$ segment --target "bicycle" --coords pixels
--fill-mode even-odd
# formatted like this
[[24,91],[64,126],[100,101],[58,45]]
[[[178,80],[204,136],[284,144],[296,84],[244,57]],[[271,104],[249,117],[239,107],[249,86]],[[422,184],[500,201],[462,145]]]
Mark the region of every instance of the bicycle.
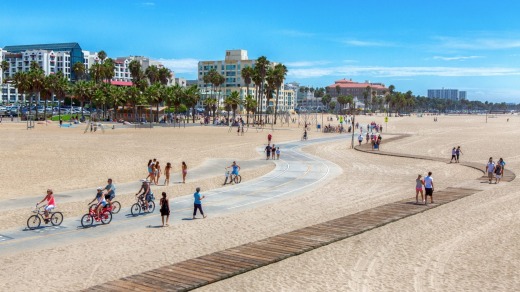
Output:
[[111,206],[107,205],[101,209],[99,213],[99,218],[96,211],[96,208],[89,208],[89,213],[86,214],[82,217],[81,222],[82,227],[85,228],[89,227],[93,225],[94,221],[101,221],[102,224],[109,224],[112,220],[112,214],[111,210],[112,210]]
[[145,201],[142,195],[137,198],[137,202],[132,205],[131,208],[131,214],[134,216],[140,215],[141,211],[149,213],[153,213],[155,209],[155,204],[153,200],[153,195],[151,200],[147,202]]
[[[120,202],[116,201],[112,201],[110,204],[106,203],[111,206],[111,211],[114,215],[115,214],[119,213],[121,206]],[[89,213],[91,209],[96,207],[97,205],[97,203],[94,203],[88,206],[90,207],[89,208],[88,207]]]
[[225,180],[223,185],[226,185],[229,177],[229,183],[235,182],[233,183],[239,184],[241,181],[241,176],[239,174],[235,175],[231,174],[232,173],[228,170],[226,170],[225,175]]
[[[39,206],[37,204],[36,207],[32,212],[37,213],[34,215],[32,215],[28,218],[27,223],[27,227],[31,230],[33,230],[40,227],[42,219],[46,220],[43,218],[44,212],[42,209],[46,206],[37,207]],[[60,226],[63,220],[63,214],[60,212],[49,212],[50,218],[47,222],[44,223],[48,224],[49,222],[54,226]]]

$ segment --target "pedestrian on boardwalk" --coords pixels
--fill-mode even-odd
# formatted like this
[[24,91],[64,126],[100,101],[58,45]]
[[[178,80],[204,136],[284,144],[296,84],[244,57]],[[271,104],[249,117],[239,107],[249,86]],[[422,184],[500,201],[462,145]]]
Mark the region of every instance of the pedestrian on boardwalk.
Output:
[[488,162],[485,168],[485,172],[486,172],[488,177],[489,183],[490,185],[492,182],[492,178],[493,178],[496,166],[494,162],[493,161],[492,157],[490,157]]
[[422,178],[422,175],[419,174],[416,180],[416,204],[418,204],[419,203],[418,198],[419,192],[421,196],[421,203],[425,203],[423,191],[424,181]]
[[456,162],[459,163],[459,157],[462,153],[463,154],[461,150],[461,148],[459,145],[456,150]]
[[433,203],[433,195],[434,187],[433,178],[431,177],[432,173],[433,172],[428,172],[428,175],[424,178],[425,194],[425,202],[426,206],[427,204],[428,195],[430,198],[430,202]]
[[272,148],[272,152],[271,150],[272,154],[271,159],[274,160],[275,160],[276,148],[274,144],[273,144]]
[[361,133],[360,133],[358,137],[359,146],[361,146],[362,140],[363,142],[363,137]]
[[181,166],[182,170],[182,173],[183,183],[185,183],[187,173],[188,169],[188,168],[185,162],[183,161]]
[[279,160],[281,151],[280,151],[279,147],[277,147],[276,152],[277,160]]
[[167,162],[167,164],[165,168],[165,178],[164,185],[167,186],[169,185],[170,180],[170,176],[172,167],[170,162]]
[[502,171],[503,169],[504,171],[506,163],[505,162],[501,157],[498,162],[502,167]]
[[203,217],[204,218],[206,218],[206,216],[203,211],[202,208],[201,200],[205,198],[205,196],[201,196],[200,193],[200,187],[198,187],[197,186],[196,191],[194,194],[194,204],[193,219],[196,219],[197,210],[199,210]]
[[451,156],[450,163],[454,162],[452,161],[455,160],[455,162],[457,162],[456,153],[456,147],[453,147],[451,152]]
[[169,226],[169,217],[170,213],[169,202],[166,192],[162,192],[162,197],[160,200],[160,210],[162,222],[162,226],[165,227],[165,226]]
[[368,143],[370,136],[368,131],[367,129],[366,138],[366,143]]
[[272,147],[271,147],[269,143],[265,148],[264,152],[266,152],[266,160],[268,160],[270,158],[271,154]]
[[268,144],[270,144],[272,139],[272,135],[269,133],[267,137],[268,139]]
[[500,181],[503,175],[503,168],[501,164],[499,163],[497,163],[495,167],[495,184],[498,184]]

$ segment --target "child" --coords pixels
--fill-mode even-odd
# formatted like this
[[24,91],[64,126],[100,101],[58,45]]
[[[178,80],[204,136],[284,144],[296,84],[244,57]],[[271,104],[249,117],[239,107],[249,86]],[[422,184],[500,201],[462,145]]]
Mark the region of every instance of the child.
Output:
[[[162,221],[162,227],[169,226],[169,217],[170,213],[169,202],[166,192],[162,192],[162,197],[160,200],[160,210]],[[166,216],[166,221],[165,219]]]
[[279,160],[280,154],[280,150],[278,146],[276,150],[277,160]]

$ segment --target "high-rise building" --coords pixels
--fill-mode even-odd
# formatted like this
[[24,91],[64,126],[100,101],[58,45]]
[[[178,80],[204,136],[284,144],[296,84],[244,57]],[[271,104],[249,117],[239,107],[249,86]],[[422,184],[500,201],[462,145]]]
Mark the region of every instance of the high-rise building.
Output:
[[[428,89],[427,93],[427,97],[430,98],[438,98],[443,99],[458,100],[459,98],[459,91],[456,89],[447,89],[441,88],[443,89]],[[465,97],[465,92],[464,95]]]
[[[247,86],[241,74],[241,70],[246,67],[255,67],[256,60],[248,60],[248,55],[246,50],[226,50],[225,60],[205,61],[198,61],[198,85],[202,94],[202,103],[204,99],[211,96],[218,98],[220,105],[226,96],[230,95],[234,91],[238,91],[242,100],[248,95],[256,96],[256,89],[254,83],[249,84],[249,92],[247,92]],[[295,106],[296,96],[295,92],[287,87],[283,86],[279,91],[278,106],[278,110],[283,111],[293,110]],[[213,85],[204,83],[203,77],[213,68],[226,79],[219,89],[213,89]],[[262,112],[270,107],[274,107],[275,98],[271,99],[267,106],[265,96],[262,101]],[[274,67],[277,63],[271,61],[270,66]]]
[[458,99],[461,100],[466,100],[467,98],[466,91],[459,91],[459,94]]

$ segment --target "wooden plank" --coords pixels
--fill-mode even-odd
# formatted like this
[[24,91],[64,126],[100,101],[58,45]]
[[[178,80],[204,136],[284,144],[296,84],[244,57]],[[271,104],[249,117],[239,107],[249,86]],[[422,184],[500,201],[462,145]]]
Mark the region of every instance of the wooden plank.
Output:
[[207,282],[208,281],[197,276],[174,269],[175,265],[171,265],[169,266],[163,267],[158,269],[159,271],[165,275],[170,277],[174,280],[183,283],[189,284],[193,283],[200,284]]
[[151,286],[157,287],[158,288],[154,291],[163,290],[178,290],[183,289],[183,287],[166,279],[159,277],[155,275],[151,275],[146,273],[142,273],[137,275],[132,276],[132,278],[140,282],[141,283],[145,283]]
[[175,289],[185,289],[193,286],[183,283],[176,281],[170,277],[160,272],[156,271],[147,271],[142,274],[146,275],[159,278],[160,279],[163,281],[167,282],[172,285],[173,285],[180,287]]
[[223,250],[225,251],[218,252],[214,254],[206,256],[205,259],[213,260],[210,258],[214,255],[217,257],[219,261],[223,260],[228,261],[232,261],[232,264],[251,265],[261,265],[265,264],[265,260],[249,258],[242,255],[230,251],[232,250]]
[[222,273],[221,271],[216,271],[209,269],[207,269],[203,266],[202,266],[198,263],[190,260],[183,263],[178,264],[175,266],[184,270],[198,272],[212,279],[219,278]]
[[194,270],[189,270],[185,267],[186,268],[181,268],[177,265],[173,265],[168,268],[170,272],[178,274],[200,280],[202,282],[208,282],[213,280],[213,277],[212,277],[208,275],[203,272],[201,272]]

